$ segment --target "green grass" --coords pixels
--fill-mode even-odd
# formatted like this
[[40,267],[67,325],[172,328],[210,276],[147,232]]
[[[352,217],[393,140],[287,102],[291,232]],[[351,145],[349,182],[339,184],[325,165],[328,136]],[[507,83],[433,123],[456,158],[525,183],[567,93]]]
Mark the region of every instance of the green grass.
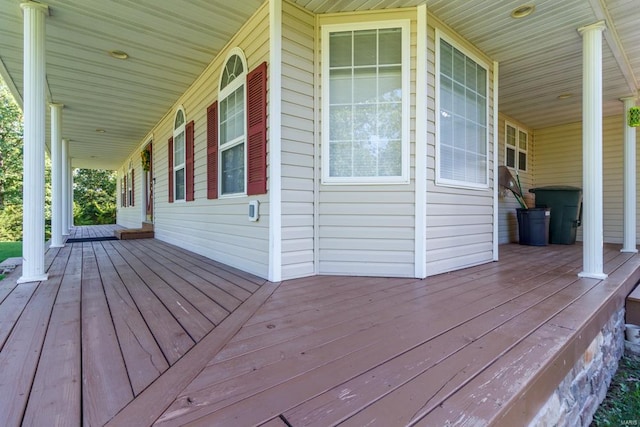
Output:
[[619,367],[609,387],[606,397],[594,415],[592,426],[615,426],[640,425],[640,356],[625,356],[620,360]]
[[[0,263],[8,258],[15,257],[20,257],[22,254],[22,242],[0,242]],[[4,279],[4,275],[0,274],[0,280]]]

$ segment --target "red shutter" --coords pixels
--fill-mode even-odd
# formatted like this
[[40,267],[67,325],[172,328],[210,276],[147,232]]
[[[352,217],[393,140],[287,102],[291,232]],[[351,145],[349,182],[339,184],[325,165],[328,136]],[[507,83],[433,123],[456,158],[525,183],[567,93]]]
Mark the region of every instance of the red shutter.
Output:
[[185,131],[186,136],[185,153],[185,165],[186,183],[185,197],[186,201],[193,201],[195,196],[194,185],[194,121],[191,121],[186,124]]
[[248,131],[247,140],[248,161],[247,170],[247,195],[263,194],[267,192],[267,167],[266,163],[267,149],[267,64],[265,61],[247,75],[247,127]]
[[123,206],[126,207],[128,206],[128,189],[127,174],[125,174],[124,177],[124,190],[123,194],[124,198]]
[[168,202],[173,204],[174,200],[174,194],[173,189],[174,185],[173,178],[173,158],[174,152],[173,154],[174,149],[173,144],[173,136],[168,141]]
[[132,169],[131,172],[131,188],[132,186],[131,195],[131,206],[134,206],[135,204],[135,177],[134,179],[135,173],[135,169]]
[[207,199],[218,199],[218,102],[216,101],[207,108]]

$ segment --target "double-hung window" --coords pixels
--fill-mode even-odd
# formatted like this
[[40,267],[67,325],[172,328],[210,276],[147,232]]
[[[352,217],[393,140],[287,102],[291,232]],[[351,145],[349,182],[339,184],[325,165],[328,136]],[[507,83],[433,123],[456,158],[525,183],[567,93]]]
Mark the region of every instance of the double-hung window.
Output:
[[437,182],[441,184],[469,187],[486,188],[488,183],[488,67],[460,49],[436,31],[437,69],[436,77],[437,139],[436,152]]
[[505,163],[508,167],[522,171],[527,171],[528,133],[524,130],[510,123],[506,123],[505,128]]
[[245,163],[246,159],[245,148],[246,137],[245,88],[247,68],[243,53],[240,49],[234,49],[227,60],[221,76],[219,102],[219,127],[220,187],[221,195],[228,195],[245,194],[246,182]]
[[408,182],[409,173],[409,49],[409,20],[342,25],[326,25],[322,27],[323,117],[323,183],[389,183]]
[[174,198],[176,201],[185,200],[185,146],[185,130],[186,118],[183,110],[179,109],[176,114],[174,122],[173,143],[173,168]]

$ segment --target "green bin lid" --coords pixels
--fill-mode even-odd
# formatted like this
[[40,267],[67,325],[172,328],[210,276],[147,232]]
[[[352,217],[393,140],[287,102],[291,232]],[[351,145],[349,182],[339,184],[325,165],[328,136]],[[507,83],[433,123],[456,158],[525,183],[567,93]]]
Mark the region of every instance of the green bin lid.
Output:
[[551,185],[553,186],[549,186],[533,188],[529,189],[529,192],[534,193],[537,191],[575,191],[580,192],[583,190],[580,188],[571,186],[555,185]]

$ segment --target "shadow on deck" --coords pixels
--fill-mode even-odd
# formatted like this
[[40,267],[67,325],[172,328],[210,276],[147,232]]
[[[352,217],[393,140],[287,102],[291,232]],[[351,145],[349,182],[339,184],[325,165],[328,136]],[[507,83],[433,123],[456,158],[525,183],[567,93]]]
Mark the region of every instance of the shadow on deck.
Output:
[[501,246],[501,261],[420,280],[391,278],[317,276],[274,284],[165,243],[149,240],[74,243],[48,253],[49,281],[15,285],[19,270],[0,284],[0,393],[11,399],[0,399],[0,425],[82,425],[251,425],[290,426],[313,425],[443,425],[449,421],[516,425],[532,418],[611,316],[624,306],[624,299],[640,277],[640,256],[620,253],[618,246],[605,245],[607,280],[580,279],[581,246]]

